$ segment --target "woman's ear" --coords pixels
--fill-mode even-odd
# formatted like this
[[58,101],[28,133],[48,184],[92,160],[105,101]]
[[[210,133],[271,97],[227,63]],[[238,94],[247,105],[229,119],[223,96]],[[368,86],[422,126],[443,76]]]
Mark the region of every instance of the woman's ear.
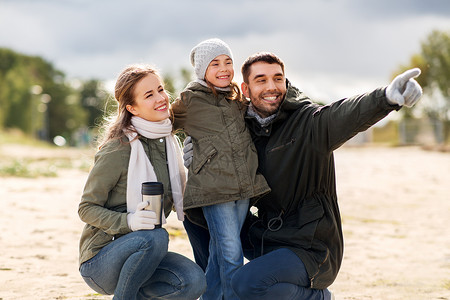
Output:
[[137,116],[138,114],[134,107],[131,105],[126,105],[126,110],[130,112],[132,114]]

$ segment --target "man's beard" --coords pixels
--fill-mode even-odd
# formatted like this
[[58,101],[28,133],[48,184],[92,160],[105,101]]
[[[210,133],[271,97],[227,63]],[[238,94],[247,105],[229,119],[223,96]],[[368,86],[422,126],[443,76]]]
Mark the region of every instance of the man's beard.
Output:
[[263,103],[265,103],[265,99],[264,101],[261,93],[255,97],[252,96],[252,93],[250,88],[248,89],[251,102],[252,102],[253,109],[258,113],[261,117],[266,118],[272,115],[277,113],[281,105],[282,101],[278,102],[276,108],[275,106],[267,105],[258,105],[258,106],[253,103],[255,102],[251,100],[252,98],[258,99],[258,102],[262,104]]

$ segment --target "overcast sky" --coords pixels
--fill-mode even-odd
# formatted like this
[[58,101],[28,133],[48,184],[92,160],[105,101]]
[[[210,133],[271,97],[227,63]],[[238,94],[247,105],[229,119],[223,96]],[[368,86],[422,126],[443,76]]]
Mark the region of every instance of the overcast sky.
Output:
[[189,60],[190,49],[200,41],[213,37],[219,37],[229,44],[233,52],[235,65],[236,81],[241,83],[240,66],[246,57],[258,51],[271,51],[279,55],[286,63],[286,76],[296,85],[313,98],[327,102],[389,84],[391,74],[402,64],[407,64],[411,55],[420,51],[420,44],[433,29],[450,31],[450,0],[229,0],[225,1],[203,0],[125,0],[0,0],[0,47],[6,47],[25,54],[42,56],[70,78],[95,78],[112,82],[127,64],[144,62],[154,64],[164,73],[176,73],[183,67],[191,68]]

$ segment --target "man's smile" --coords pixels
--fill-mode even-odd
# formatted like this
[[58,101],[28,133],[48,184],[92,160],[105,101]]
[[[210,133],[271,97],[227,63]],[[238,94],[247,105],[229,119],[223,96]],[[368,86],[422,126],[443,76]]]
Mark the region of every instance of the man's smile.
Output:
[[278,94],[263,95],[262,98],[265,102],[274,103],[278,102],[279,100],[279,96],[282,94],[276,93]]

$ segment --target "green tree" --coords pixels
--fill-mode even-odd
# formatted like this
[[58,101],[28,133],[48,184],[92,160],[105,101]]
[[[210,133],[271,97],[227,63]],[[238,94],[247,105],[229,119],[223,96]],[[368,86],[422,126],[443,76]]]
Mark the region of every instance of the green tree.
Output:
[[192,73],[189,69],[183,68],[180,71],[182,82],[183,89],[191,80],[192,82],[192,77],[193,77]]
[[428,37],[426,41],[422,43],[421,47],[423,59],[427,63],[428,69],[426,75],[428,80],[428,84],[432,84],[435,83],[444,96],[450,103],[450,91],[449,87],[450,79],[450,31],[446,32],[438,31],[433,31]]
[[169,73],[163,75],[164,88],[169,95],[171,102],[177,97],[177,90],[175,86],[175,78]]
[[[422,74],[416,79],[419,83],[428,97],[427,102],[421,105],[435,127],[436,139],[439,142],[443,142],[448,141],[450,130],[450,90],[449,86],[450,80],[450,31],[440,31],[436,30],[431,32],[421,44],[421,52],[412,56],[408,65],[398,67],[397,74],[412,67],[418,67],[422,70]],[[409,119],[412,117],[413,109],[404,109],[404,118]]]
[[[177,77],[174,77],[171,73],[164,74],[163,79],[165,86],[166,91],[170,94],[171,102],[174,101],[189,82],[192,81],[192,75],[191,71],[185,68],[181,68]],[[185,138],[185,133],[182,131],[177,131],[176,134],[182,143]],[[176,84],[178,81],[179,85]]]
[[102,82],[96,79],[92,79],[82,82],[79,92],[82,106],[86,110],[87,114],[87,127],[92,128],[97,127],[103,120],[104,114],[109,115],[113,109],[111,105],[107,105],[109,99],[114,98],[106,90]]
[[[450,81],[450,32],[433,31],[428,37],[428,39],[423,43],[421,48],[424,59],[427,63],[428,67],[427,74],[428,85],[426,86],[427,91],[430,95],[430,105],[426,106],[426,111],[435,126],[435,132],[437,135],[437,142],[443,142],[448,141],[450,130],[450,89],[449,85]],[[441,126],[443,130],[439,130]]]
[[76,92],[65,81],[64,73],[54,68],[52,64],[37,56],[30,56],[17,53],[9,49],[0,48],[0,102],[1,106],[0,115],[0,128],[18,128],[26,133],[36,135],[47,140],[57,135],[63,135],[66,139],[70,139],[71,134],[80,126],[86,122],[86,113],[78,102]]
[[7,114],[9,110],[12,99],[11,97],[13,93],[11,91],[12,89],[10,79],[7,79],[8,74],[7,73],[12,67],[15,63],[16,58],[17,58],[14,52],[8,49],[0,48],[0,109],[0,129],[4,128],[6,120]]
[[165,90],[170,94],[171,98],[172,101],[176,99],[181,91],[182,91],[189,82],[192,81],[192,74],[189,70],[185,68],[181,68],[179,72],[180,73],[175,76],[171,73],[167,73],[163,75],[163,79],[165,86]]
[[77,129],[83,126],[87,123],[87,113],[82,107],[79,95],[66,83],[61,84],[56,84],[48,87],[49,94],[51,95],[52,99],[49,105],[48,117],[49,135],[51,138],[58,135],[62,136],[70,142],[73,133],[77,131]]

